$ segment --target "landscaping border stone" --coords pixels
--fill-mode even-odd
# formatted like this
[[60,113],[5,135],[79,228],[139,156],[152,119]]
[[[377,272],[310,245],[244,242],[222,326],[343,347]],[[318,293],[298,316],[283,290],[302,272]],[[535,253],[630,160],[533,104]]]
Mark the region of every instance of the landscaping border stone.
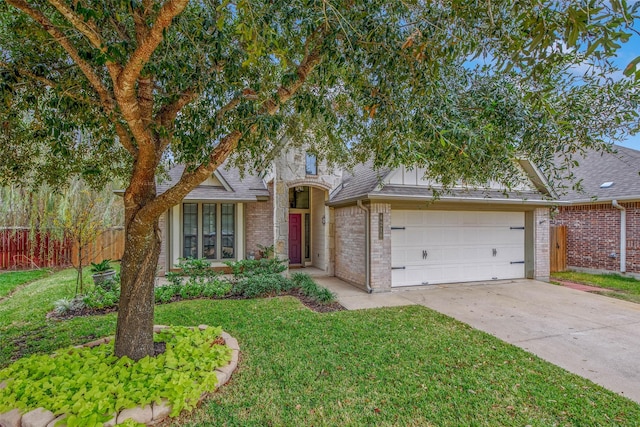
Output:
[[[4,413],[0,413],[0,427],[53,427],[58,421],[62,421],[58,427],[67,426],[64,422],[65,414],[56,415],[42,407],[23,414],[18,408]],[[161,422],[168,418],[172,408],[164,398],[160,404],[145,405],[144,407],[127,408],[114,415],[112,419],[103,424],[106,426],[114,426],[120,424],[129,419],[152,426]],[[226,346],[232,350],[232,357],[228,365],[216,369],[215,373],[218,379],[216,390],[228,382],[238,365],[240,348],[237,340],[223,330],[221,334]],[[115,337],[109,336],[81,345],[76,346],[76,348],[90,347],[90,348],[110,342]],[[154,325],[154,334],[171,327],[166,325]],[[208,324],[190,328],[202,330],[209,328]],[[200,400],[202,401],[207,395],[215,390],[202,393]],[[6,382],[0,383],[0,389],[5,388]]]

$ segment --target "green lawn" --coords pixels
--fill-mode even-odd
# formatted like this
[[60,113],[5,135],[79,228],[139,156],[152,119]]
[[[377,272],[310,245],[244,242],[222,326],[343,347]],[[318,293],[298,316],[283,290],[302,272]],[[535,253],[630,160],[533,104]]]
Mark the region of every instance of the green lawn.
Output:
[[[268,299],[215,301],[199,300],[164,305],[156,307],[156,323],[180,325],[220,325],[239,340],[242,353],[239,367],[231,381],[193,413],[174,421],[174,425],[189,426],[311,426],[359,425],[408,426],[511,425],[515,426],[590,425],[638,425],[640,406],[575,375],[571,374],[524,351],[426,308],[417,306],[317,314],[309,310],[292,297]],[[82,342],[114,333],[115,315],[78,318],[68,321],[48,321],[44,317],[54,299],[64,297],[73,281],[74,271],[64,271],[25,286],[10,299],[0,303],[0,334],[4,345],[0,351],[0,367],[17,355],[52,351],[59,347]]]
[[606,295],[635,302],[640,304],[640,280],[633,277],[626,276],[622,276],[618,274],[594,274],[566,271],[568,272],[556,272],[552,274],[551,281],[555,278],[607,289],[617,291],[615,292],[607,292]]
[[4,272],[0,273],[0,298],[4,297],[8,295],[19,286],[23,284],[43,277],[49,273],[49,270],[43,269],[37,269],[39,270],[20,271]]

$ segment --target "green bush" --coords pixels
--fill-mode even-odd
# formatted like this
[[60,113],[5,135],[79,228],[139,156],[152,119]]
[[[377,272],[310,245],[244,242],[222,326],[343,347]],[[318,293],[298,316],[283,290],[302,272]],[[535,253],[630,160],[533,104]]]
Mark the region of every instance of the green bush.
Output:
[[300,289],[301,292],[308,297],[320,303],[327,304],[335,302],[336,298],[335,294],[329,290],[316,284],[314,280],[309,275],[302,273],[293,273],[291,279],[291,280],[295,287]]
[[118,303],[120,296],[120,290],[119,285],[108,290],[97,285],[93,290],[81,297],[86,307],[96,309],[101,309],[113,307]]
[[42,406],[57,415],[69,414],[65,421],[68,426],[93,426],[100,425],[122,409],[148,405],[166,398],[172,407],[171,416],[176,416],[184,409],[189,410],[195,407],[204,391],[212,391],[217,383],[215,369],[227,364],[231,358],[231,350],[225,346],[213,344],[221,332],[221,328],[209,328],[204,331],[190,329],[183,327],[174,327],[155,334],[154,340],[167,343],[165,352],[153,358],[146,357],[136,362],[126,357],[116,358],[113,354],[113,343],[87,348],[66,348],[53,355],[34,355],[21,359],[4,369],[0,370],[0,382],[5,381],[7,386],[0,394],[0,413],[16,408],[26,412]]
[[285,292],[293,288],[294,285],[292,281],[279,274],[262,274],[260,275],[252,275],[241,279],[236,282],[233,287],[233,293],[239,295],[250,298],[279,295],[280,293]]
[[230,267],[235,280],[239,280],[243,278],[259,275],[278,274],[286,270],[287,268],[287,260],[281,260],[277,258],[264,258],[257,260],[250,260],[250,259],[235,261],[229,261],[224,263]]
[[228,294],[231,290],[232,285],[228,281],[218,280],[211,281],[205,284],[202,292],[202,296],[209,298],[220,298]]
[[230,292],[231,288],[230,283],[219,278],[215,278],[204,283],[192,282],[188,282],[184,284],[175,284],[171,283],[166,285],[156,287],[154,290],[156,303],[167,303],[171,301],[175,295],[183,299],[190,299],[203,297],[210,298],[222,298]]
[[179,294],[182,285],[167,284],[163,286],[159,286],[154,289],[154,297],[156,303],[166,303],[170,302],[174,295]]

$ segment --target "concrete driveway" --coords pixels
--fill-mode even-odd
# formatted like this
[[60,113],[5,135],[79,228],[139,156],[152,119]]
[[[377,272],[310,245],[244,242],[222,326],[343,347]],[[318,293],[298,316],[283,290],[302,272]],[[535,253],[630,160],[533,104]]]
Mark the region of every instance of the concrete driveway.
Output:
[[339,301],[348,309],[403,305],[401,303],[423,305],[450,316],[531,352],[548,361],[593,381],[640,404],[640,305],[532,280],[516,280],[496,282],[437,285],[397,290],[387,294],[368,295],[354,288],[329,286],[337,292]]

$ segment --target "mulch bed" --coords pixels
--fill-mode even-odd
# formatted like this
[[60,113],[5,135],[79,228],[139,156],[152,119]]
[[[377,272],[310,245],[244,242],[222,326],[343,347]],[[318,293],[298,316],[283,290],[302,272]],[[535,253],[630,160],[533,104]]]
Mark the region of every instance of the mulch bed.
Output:
[[[323,313],[342,311],[346,309],[337,302],[327,304],[318,302],[313,299],[306,296],[297,289],[292,290],[278,295],[272,295],[266,297],[283,296],[289,295],[298,298],[303,305],[316,312]],[[117,312],[117,306],[100,309],[85,308],[71,311],[63,315],[59,314],[54,311],[49,312],[46,316],[48,319],[67,320],[77,317],[100,315]],[[202,298],[184,299],[176,294],[168,303],[201,299],[208,299]],[[210,298],[219,300],[230,299],[252,299],[243,296],[235,295],[231,295],[223,298]]]

